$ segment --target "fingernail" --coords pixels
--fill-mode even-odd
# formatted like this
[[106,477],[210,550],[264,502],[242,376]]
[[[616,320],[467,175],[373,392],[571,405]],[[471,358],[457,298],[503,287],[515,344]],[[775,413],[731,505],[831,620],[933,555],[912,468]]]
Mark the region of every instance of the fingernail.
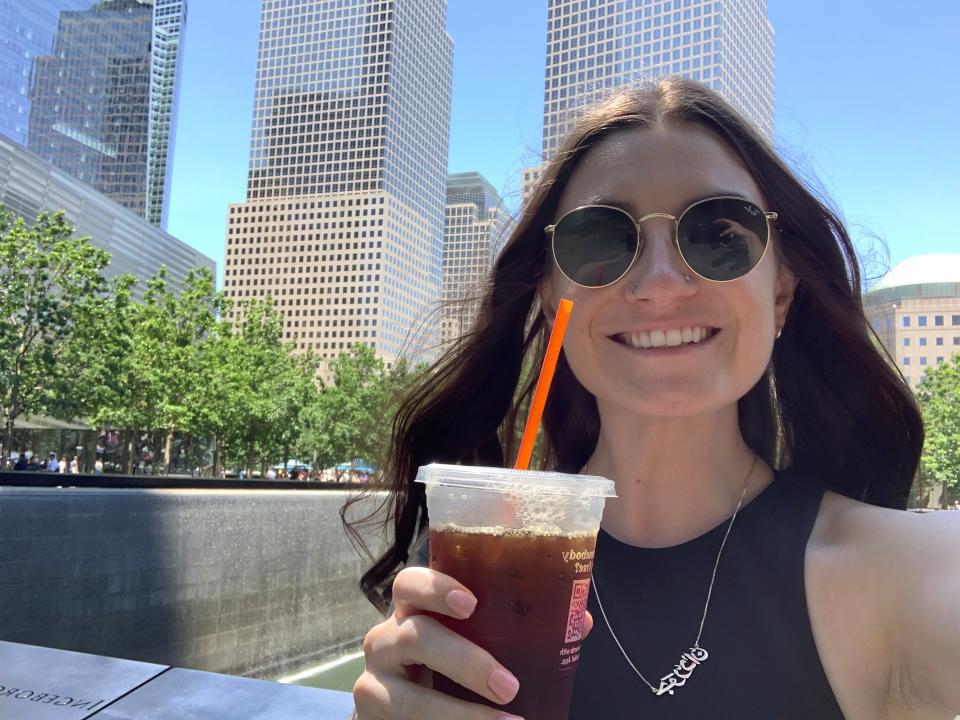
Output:
[[524,720],[523,718],[518,716],[507,714],[502,714],[497,716],[496,720]]
[[491,673],[488,683],[491,690],[504,702],[509,702],[514,698],[519,688],[519,681],[512,674],[501,668],[500,668]]
[[450,609],[464,619],[470,616],[476,607],[477,601],[472,595],[460,590],[451,590],[446,597],[446,603]]

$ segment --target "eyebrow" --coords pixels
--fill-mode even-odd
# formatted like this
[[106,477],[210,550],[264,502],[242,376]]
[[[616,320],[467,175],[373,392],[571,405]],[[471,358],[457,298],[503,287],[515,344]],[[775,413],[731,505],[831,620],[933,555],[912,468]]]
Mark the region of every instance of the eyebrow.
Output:
[[[638,210],[631,200],[624,198],[611,197],[602,195],[592,195],[587,198],[586,205],[608,205],[625,210],[633,215],[638,215]],[[682,209],[688,208],[693,205],[704,200],[716,197],[731,197],[751,201],[744,193],[735,191],[716,189],[703,194],[686,202]],[[656,210],[653,212],[660,212],[662,211]]]

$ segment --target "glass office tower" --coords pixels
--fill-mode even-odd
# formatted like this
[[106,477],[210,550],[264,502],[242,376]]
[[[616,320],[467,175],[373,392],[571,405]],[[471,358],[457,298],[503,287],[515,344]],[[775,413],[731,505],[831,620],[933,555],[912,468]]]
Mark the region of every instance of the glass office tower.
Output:
[[0,0],[0,135],[4,135],[22,145],[26,145],[30,106],[30,78],[34,58],[48,54],[52,51],[60,12],[64,10],[83,10],[93,4],[94,0]]
[[52,53],[34,59],[30,97],[31,104],[27,143],[30,150],[154,224],[165,225],[179,61],[179,39],[186,13],[183,0],[102,0],[86,10],[61,12]]

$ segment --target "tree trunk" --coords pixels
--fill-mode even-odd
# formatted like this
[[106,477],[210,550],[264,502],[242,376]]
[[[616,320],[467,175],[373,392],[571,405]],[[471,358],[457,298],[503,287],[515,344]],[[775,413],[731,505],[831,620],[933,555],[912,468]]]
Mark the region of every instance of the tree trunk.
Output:
[[92,473],[96,460],[96,455],[97,439],[99,436],[99,432],[95,430],[91,431],[92,437],[90,440],[84,443],[84,449],[83,458],[81,466],[81,473]]
[[165,433],[162,431],[153,431],[150,436],[152,464],[152,474],[156,476],[159,474],[158,467],[162,453],[162,449]]
[[5,464],[13,449],[13,427],[14,419],[12,414],[6,416],[5,420],[3,441],[1,450],[3,454],[0,460],[0,468],[4,468]]
[[136,431],[128,428],[123,430],[123,448],[121,456],[121,465],[125,468],[126,474],[133,475],[133,468],[134,446]]
[[220,458],[221,452],[220,442],[218,436],[214,434],[213,439],[212,476],[219,479],[221,456]]
[[174,427],[167,430],[164,449],[163,475],[169,475],[170,473],[172,462],[172,449],[175,431]]

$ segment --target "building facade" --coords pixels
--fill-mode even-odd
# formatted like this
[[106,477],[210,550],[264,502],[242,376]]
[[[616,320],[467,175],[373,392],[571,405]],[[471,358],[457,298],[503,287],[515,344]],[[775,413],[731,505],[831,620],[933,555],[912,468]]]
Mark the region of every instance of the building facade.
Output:
[[224,291],[237,302],[272,296],[285,321],[284,336],[301,351],[312,350],[327,362],[360,343],[370,346],[390,365],[402,354],[416,360],[433,358],[439,344],[444,199],[452,80],[452,41],[446,31],[446,0],[262,0],[250,167],[246,201],[229,206]]
[[30,106],[30,79],[34,58],[50,54],[53,48],[60,12],[64,10],[83,10],[92,5],[95,0],[0,0],[0,135],[4,135],[22,145],[26,145]]
[[443,253],[443,308],[441,324],[441,339],[444,347],[455,341],[472,328],[476,318],[483,286],[494,260],[506,241],[513,224],[513,218],[503,205],[502,199],[490,183],[477,172],[447,175],[445,226]]
[[146,279],[165,266],[169,273],[169,285],[173,291],[179,292],[190,269],[206,267],[216,276],[216,266],[213,260],[141,218],[104,195],[47,162],[11,139],[0,135],[0,203],[30,223],[43,211],[64,210],[66,219],[75,227],[77,236],[90,236],[94,245],[111,252],[112,258],[105,275],[112,277],[122,274],[131,274],[142,280],[134,290],[137,297],[144,291]]
[[[774,75],[774,31],[767,17],[766,0],[549,0],[548,10],[541,161],[549,162],[584,106],[595,102],[618,87],[664,77],[682,77],[700,81],[717,91],[760,130],[768,140],[773,140],[775,88]],[[541,169],[527,167],[521,189],[521,202],[527,199]]]
[[30,91],[30,112],[27,139],[29,149],[79,180],[87,183],[138,215],[160,226],[165,226],[180,57],[180,35],[186,12],[183,0],[103,0],[85,10],[61,11],[52,53],[34,58]]
[[916,389],[928,369],[947,361],[960,350],[960,254],[929,254],[906,259],[893,268],[863,299],[866,316],[888,353],[911,387]]
[[167,225],[174,150],[176,134],[176,124],[183,53],[182,48],[182,37],[187,23],[187,6],[185,0],[154,0],[153,9],[148,139],[146,195],[146,219],[151,223],[165,229]]

